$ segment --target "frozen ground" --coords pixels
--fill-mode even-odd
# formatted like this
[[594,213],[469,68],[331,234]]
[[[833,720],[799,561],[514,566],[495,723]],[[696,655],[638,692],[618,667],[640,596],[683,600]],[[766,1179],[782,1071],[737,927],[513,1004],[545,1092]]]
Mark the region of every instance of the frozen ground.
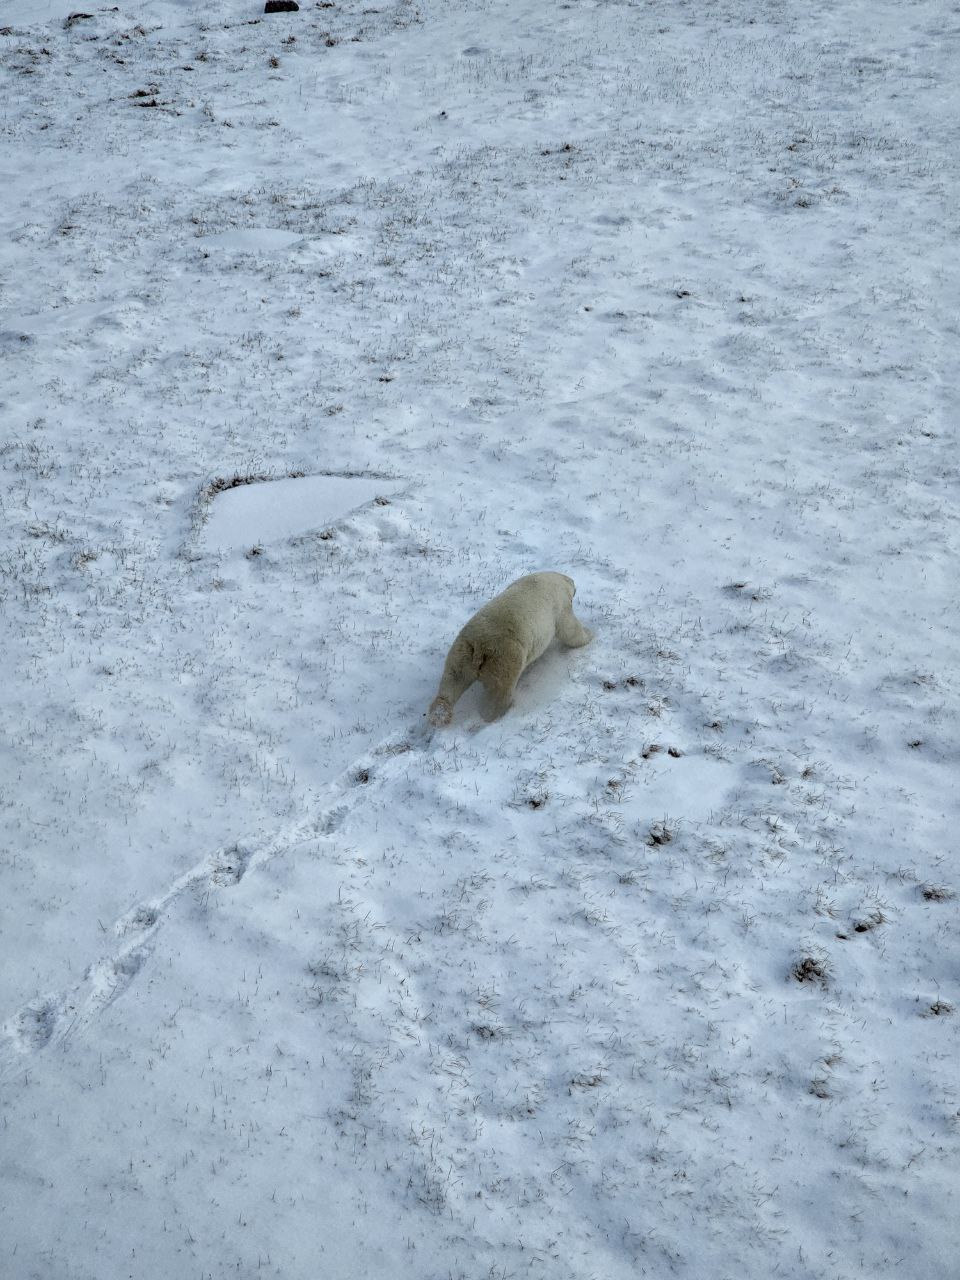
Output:
[[[122,3],[117,8],[28,1],[0,9],[0,414],[0,595],[4,678],[0,704],[0,1274],[13,1280],[296,1279],[952,1278],[960,1237],[958,670],[958,12],[937,0],[903,2],[344,3],[264,19],[257,4]],[[487,727],[468,694],[450,731],[427,733],[423,718],[451,638],[477,605],[519,574],[547,567],[571,573],[594,644],[540,661],[505,720]],[[275,492],[289,527],[210,540],[219,503],[318,483],[316,516]],[[358,504],[325,509],[331,475],[370,485]]]

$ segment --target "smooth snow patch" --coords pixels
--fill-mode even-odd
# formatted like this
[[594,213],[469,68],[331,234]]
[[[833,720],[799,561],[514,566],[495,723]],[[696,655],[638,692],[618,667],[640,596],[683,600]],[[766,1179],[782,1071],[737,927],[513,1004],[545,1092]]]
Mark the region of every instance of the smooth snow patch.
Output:
[[300,534],[325,525],[375,498],[383,489],[383,481],[370,478],[315,475],[251,483],[223,491],[215,497],[202,537],[203,546],[208,550],[255,545]]
[[646,811],[657,818],[675,819],[686,825],[714,820],[732,798],[736,780],[735,772],[727,765],[704,755],[692,754],[673,759],[666,752],[646,762],[646,767],[636,780]]
[[270,228],[251,228],[249,229],[235,229],[202,237],[204,247],[217,247],[230,251],[249,252],[282,250],[304,239],[302,233]]
[[[112,300],[58,306],[33,314],[12,315],[7,317],[8,327],[0,332],[0,340],[23,341],[24,336],[65,333],[72,338],[84,338],[97,328],[123,329],[123,319],[117,314],[120,309],[118,303]],[[144,311],[143,304],[136,299],[124,301],[123,310],[138,314]]]

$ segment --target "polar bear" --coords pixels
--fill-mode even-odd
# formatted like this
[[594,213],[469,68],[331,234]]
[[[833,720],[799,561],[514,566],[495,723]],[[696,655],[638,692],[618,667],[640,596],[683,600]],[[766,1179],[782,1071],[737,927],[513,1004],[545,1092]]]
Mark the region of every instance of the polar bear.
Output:
[[568,576],[555,572],[537,572],[519,578],[477,612],[462,629],[449,650],[438,692],[428,711],[428,720],[437,728],[451,722],[453,707],[462,695],[477,679],[484,685],[490,703],[489,720],[500,718],[510,707],[517,682],[524,670],[545,652],[555,639],[568,648],[585,646],[594,634],[580,623],[571,609],[576,585]]

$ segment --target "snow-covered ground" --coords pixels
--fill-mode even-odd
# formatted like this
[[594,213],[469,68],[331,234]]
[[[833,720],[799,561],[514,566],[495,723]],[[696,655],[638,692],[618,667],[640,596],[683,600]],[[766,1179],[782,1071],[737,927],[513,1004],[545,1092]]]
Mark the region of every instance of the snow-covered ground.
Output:
[[[953,1278],[960,1245],[960,746],[958,201],[960,17],[943,1],[337,0],[266,18],[260,4],[120,1],[119,7],[10,0],[0,6],[0,607],[0,933],[0,1275],[13,1279],[507,1280]],[[540,568],[570,573],[592,645],[548,654],[524,678],[509,716],[488,726],[471,691],[444,732],[424,725],[448,644],[470,613],[515,577]]]

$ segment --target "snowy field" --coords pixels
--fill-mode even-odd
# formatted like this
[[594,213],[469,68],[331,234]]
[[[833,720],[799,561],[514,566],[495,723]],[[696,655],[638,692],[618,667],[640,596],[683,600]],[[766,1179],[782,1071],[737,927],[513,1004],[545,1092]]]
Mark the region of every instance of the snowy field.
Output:
[[[258,2],[0,2],[0,655],[0,1275],[5,1280],[662,1280],[953,1280],[960,1248],[960,524],[957,416],[960,369],[960,9],[944,0],[470,0],[334,0],[265,18]],[[472,690],[445,731],[424,722],[450,640],[476,608],[514,578],[540,568],[569,573],[592,645],[548,654],[524,677],[511,713],[488,725]]]

